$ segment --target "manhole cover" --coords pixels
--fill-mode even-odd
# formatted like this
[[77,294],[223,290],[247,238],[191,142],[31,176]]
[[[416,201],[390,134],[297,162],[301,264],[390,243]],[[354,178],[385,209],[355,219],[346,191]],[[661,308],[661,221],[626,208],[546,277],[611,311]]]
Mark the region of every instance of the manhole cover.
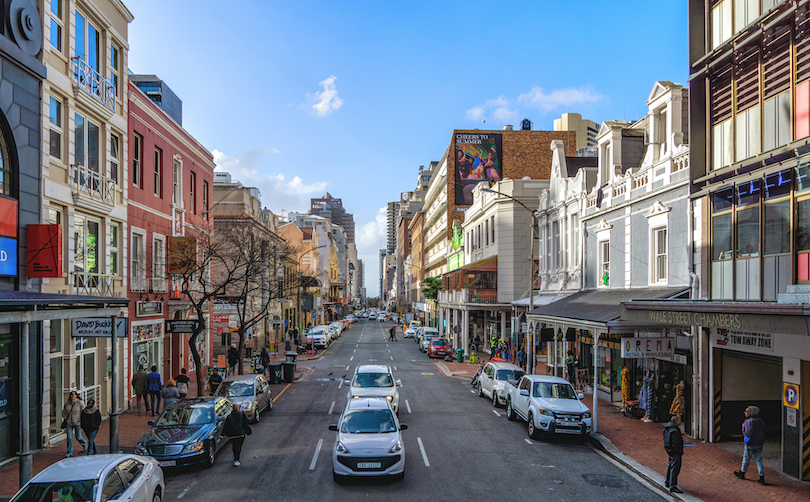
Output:
[[599,474],[583,474],[583,477],[586,483],[590,485],[597,486],[615,488],[622,488],[625,486],[624,482],[617,477],[616,476]]

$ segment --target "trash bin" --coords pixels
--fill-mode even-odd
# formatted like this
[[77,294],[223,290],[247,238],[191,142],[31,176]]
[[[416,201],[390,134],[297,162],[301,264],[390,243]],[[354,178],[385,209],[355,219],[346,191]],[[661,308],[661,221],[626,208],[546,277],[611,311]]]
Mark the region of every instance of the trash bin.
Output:
[[272,362],[268,364],[268,384],[277,384],[282,383],[282,368],[281,363],[274,363]]
[[295,370],[296,364],[292,362],[285,362],[280,364],[283,368],[283,383],[293,383],[294,379]]
[[286,362],[289,362],[296,363],[297,359],[297,352],[293,351],[289,351],[285,352]]
[[464,349],[458,349],[457,352],[457,361],[458,363],[462,363],[464,360]]

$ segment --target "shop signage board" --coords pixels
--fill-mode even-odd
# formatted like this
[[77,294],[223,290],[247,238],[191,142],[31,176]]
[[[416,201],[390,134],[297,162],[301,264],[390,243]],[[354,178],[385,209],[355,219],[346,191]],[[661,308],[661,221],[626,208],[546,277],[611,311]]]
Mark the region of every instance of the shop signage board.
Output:
[[137,301],[136,304],[136,315],[139,317],[163,315],[163,302],[159,301]]
[[0,237],[0,275],[14,276],[17,275],[17,240],[12,238]]
[[166,320],[165,323],[165,333],[192,333],[199,327],[200,321],[198,320]]
[[669,358],[674,356],[675,342],[675,338],[623,338],[621,344],[621,354],[622,358]]
[[760,333],[781,333],[795,335],[805,335],[809,334],[807,322],[804,315],[787,315],[721,312],[702,312],[657,310],[650,308],[640,308],[640,305],[628,305],[635,302],[624,302],[621,309],[621,320],[647,322],[659,324],[683,326],[699,326],[738,331],[747,330]]
[[224,323],[228,322],[229,320],[229,315],[225,314],[214,314],[212,320],[213,318],[213,322]]
[[799,389],[799,385],[787,383],[783,383],[783,404],[785,407],[797,409],[799,408],[799,398],[800,394]]
[[62,277],[63,269],[62,252],[63,232],[61,224],[28,224],[27,229],[27,274],[29,278],[57,278]]
[[729,348],[748,352],[765,353],[770,353],[774,352],[774,340],[771,333],[759,333],[753,332],[718,329],[716,333],[712,338],[712,346],[720,348]]
[[[72,336],[76,338],[111,337],[111,318],[107,317],[99,318],[76,318],[72,320]],[[127,334],[127,318],[123,317],[117,317],[116,333],[118,338],[126,338]]]
[[163,319],[156,319],[154,320],[133,321],[131,324],[131,339],[133,343],[148,340],[163,338]]

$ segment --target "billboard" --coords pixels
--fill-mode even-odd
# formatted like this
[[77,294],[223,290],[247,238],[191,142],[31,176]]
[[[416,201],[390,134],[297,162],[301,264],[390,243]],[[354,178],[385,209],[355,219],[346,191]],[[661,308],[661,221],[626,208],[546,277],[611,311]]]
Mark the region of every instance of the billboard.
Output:
[[472,205],[472,190],[480,182],[485,180],[496,182],[502,180],[502,135],[487,133],[456,133],[454,138],[455,172],[455,205]]
[[28,278],[62,277],[63,269],[63,256],[62,252],[63,232],[61,224],[28,224],[27,229],[28,244],[27,257],[27,274]]
[[193,274],[197,267],[197,243],[195,238],[187,237],[169,237],[169,273],[174,274]]

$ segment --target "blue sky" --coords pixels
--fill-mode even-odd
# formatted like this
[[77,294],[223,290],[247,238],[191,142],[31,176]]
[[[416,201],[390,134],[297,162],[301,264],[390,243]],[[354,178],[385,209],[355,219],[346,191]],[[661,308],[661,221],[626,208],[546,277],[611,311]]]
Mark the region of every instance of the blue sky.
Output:
[[263,1],[217,2],[205,0],[124,0],[135,17],[129,31],[129,67],[134,73],[157,73],[183,101],[183,126],[214,154],[220,170],[226,170],[244,184],[260,188],[264,205],[275,212],[308,210],[309,199],[329,190],[356,219],[358,252],[365,262],[367,295],[378,295],[377,252],[384,240],[386,203],[414,188],[419,166],[441,158],[454,129],[475,128],[499,129],[529,117],[535,129],[550,130],[554,119],[564,112],[576,112],[591,120],[638,119],[646,113],[645,101],[656,79],[687,83],[687,2],[671,1],[472,1]]

